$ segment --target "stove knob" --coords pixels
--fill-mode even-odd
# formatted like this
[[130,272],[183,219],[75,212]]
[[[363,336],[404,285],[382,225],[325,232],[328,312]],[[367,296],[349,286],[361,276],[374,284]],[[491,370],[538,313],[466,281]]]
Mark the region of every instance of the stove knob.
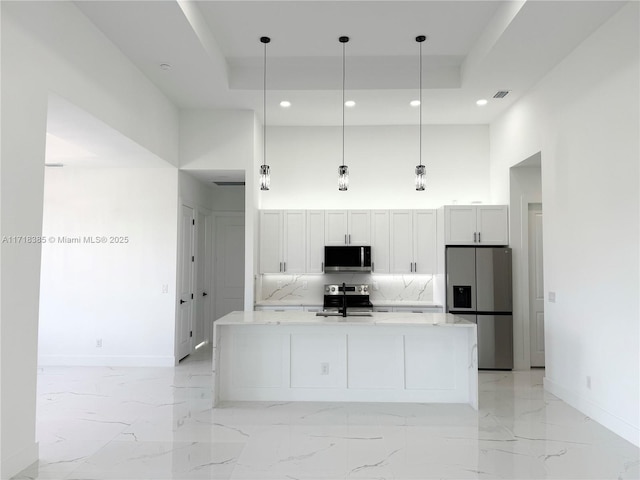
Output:
[[363,287],[361,286],[359,286],[358,289],[361,293],[363,291]]
[[335,292],[336,291],[336,287],[331,287],[331,292]]
[[327,285],[325,288],[325,292],[329,292],[329,288]]
[[368,287],[366,285],[363,287],[363,291],[366,293],[368,291]]

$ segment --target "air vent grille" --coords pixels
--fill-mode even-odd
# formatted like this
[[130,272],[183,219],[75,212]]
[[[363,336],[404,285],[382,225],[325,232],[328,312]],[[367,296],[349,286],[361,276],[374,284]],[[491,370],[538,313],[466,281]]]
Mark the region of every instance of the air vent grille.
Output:
[[244,181],[215,181],[211,183],[214,183],[215,185],[222,186],[242,186],[246,185]]
[[497,91],[496,94],[492,97],[495,98],[503,98],[511,92],[507,90]]

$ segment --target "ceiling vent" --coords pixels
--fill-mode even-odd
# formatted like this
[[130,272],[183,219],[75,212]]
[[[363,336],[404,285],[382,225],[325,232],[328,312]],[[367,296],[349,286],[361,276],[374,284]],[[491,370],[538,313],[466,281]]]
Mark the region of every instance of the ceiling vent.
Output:
[[214,183],[215,185],[222,186],[242,186],[246,185],[244,181],[215,181],[211,183]]
[[503,91],[499,91],[494,94],[493,98],[497,98],[499,99],[503,98],[509,94],[511,92],[507,90],[501,90]]

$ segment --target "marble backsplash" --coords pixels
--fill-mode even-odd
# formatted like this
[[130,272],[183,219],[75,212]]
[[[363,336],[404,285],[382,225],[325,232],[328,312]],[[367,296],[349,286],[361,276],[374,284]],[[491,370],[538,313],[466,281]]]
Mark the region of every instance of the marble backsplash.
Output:
[[256,302],[271,301],[296,302],[321,305],[323,302],[324,284],[359,283],[365,283],[371,286],[370,297],[371,301],[408,301],[433,302],[433,275],[377,275],[358,273],[351,274],[343,273],[310,275],[306,274],[292,275],[273,274],[269,275],[261,275],[256,278]]

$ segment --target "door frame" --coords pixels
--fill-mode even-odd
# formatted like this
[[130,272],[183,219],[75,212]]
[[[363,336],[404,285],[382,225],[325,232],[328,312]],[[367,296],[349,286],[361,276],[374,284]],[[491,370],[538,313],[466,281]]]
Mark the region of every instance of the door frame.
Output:
[[[220,218],[227,217],[241,217],[245,222],[245,236],[246,234],[246,218],[245,211],[212,211],[211,250],[211,292],[210,296],[211,300],[210,307],[212,313],[212,317],[214,316],[216,307],[215,303],[216,293],[214,290],[216,273],[217,267],[215,259],[215,240]],[[205,335],[211,343],[213,330],[212,327],[212,322],[207,322],[205,326]],[[247,279],[244,271],[243,277],[246,284]],[[245,257],[246,259],[246,240],[245,242]],[[246,285],[245,283],[244,291],[246,292]]]
[[520,198],[520,208],[521,220],[520,224],[521,236],[521,253],[518,265],[521,277],[520,288],[520,297],[521,301],[518,309],[520,318],[522,319],[524,360],[527,368],[531,368],[531,351],[530,347],[531,343],[530,332],[531,324],[529,316],[530,303],[529,292],[529,204],[541,204],[544,216],[544,205],[538,196],[524,194]]

